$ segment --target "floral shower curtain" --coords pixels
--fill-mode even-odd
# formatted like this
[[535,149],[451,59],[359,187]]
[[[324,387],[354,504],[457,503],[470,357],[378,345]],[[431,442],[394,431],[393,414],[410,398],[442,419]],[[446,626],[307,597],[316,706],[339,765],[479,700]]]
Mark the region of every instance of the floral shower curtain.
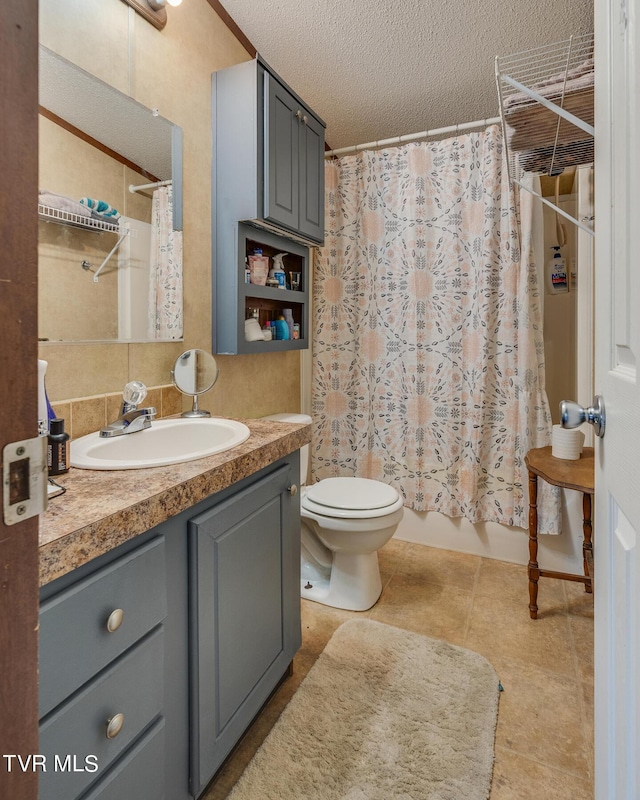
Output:
[[[314,269],[313,372],[314,443],[311,464],[316,479],[337,475],[369,477],[396,486],[409,508],[527,527],[527,484],[524,457],[529,449],[550,444],[551,421],[544,386],[543,345],[535,267],[530,256],[531,231],[523,219],[520,248],[515,204],[502,163],[501,131],[495,125],[484,132],[344,157],[326,164],[327,235]],[[547,519],[540,519],[540,531],[558,532],[558,505],[551,502]]]
[[173,229],[172,185],[156,188],[152,197],[151,230],[151,251],[150,258],[148,336],[152,339],[181,339],[183,334],[182,233]]

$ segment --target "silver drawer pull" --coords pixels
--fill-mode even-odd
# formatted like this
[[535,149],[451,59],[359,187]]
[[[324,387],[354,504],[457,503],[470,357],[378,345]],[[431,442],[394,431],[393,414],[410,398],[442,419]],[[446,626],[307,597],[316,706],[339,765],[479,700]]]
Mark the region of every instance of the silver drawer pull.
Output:
[[111,612],[109,616],[106,624],[108,632],[112,633],[118,630],[121,625],[123,621],[124,615],[123,609],[118,608]]
[[124,723],[124,716],[122,713],[118,713],[107,721],[106,735],[109,740],[114,739],[121,731],[123,727]]
[[298,490],[298,489],[297,485],[293,484],[288,489],[289,492],[292,497],[296,495]]

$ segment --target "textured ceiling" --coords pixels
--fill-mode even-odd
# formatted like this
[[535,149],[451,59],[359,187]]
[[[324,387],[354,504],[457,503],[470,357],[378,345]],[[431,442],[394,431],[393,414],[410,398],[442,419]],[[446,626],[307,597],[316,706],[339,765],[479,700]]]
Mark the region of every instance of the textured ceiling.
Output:
[[39,52],[39,99],[40,105],[160,179],[164,180],[172,177],[172,124],[122,93],[58,55],[40,45]]
[[571,35],[593,31],[593,0],[401,0],[222,0],[223,5],[266,61],[327,122],[327,141],[335,148],[496,116],[498,109],[494,72],[494,57],[562,40]]

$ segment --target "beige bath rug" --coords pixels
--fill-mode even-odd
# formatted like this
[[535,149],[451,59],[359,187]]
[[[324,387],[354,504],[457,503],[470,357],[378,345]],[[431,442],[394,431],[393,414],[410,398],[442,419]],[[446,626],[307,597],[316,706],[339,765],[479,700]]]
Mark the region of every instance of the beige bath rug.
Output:
[[480,655],[447,643],[369,620],[351,620],[337,630],[228,797],[237,800],[485,800],[489,797],[493,763],[499,680],[492,666]]

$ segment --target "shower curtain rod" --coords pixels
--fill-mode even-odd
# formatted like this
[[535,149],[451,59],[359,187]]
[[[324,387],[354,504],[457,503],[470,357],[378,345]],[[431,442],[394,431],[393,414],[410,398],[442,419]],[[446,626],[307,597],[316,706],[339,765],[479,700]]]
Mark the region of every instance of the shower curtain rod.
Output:
[[153,189],[161,187],[171,185],[173,180],[166,180],[140,185],[129,185],[129,192],[132,193],[149,189]]
[[359,152],[360,151],[395,145],[418,140],[451,133],[456,134],[462,131],[478,128],[501,123],[500,117],[492,118],[454,125],[425,131],[418,133],[399,136],[386,139],[327,151],[324,155],[325,158]]

